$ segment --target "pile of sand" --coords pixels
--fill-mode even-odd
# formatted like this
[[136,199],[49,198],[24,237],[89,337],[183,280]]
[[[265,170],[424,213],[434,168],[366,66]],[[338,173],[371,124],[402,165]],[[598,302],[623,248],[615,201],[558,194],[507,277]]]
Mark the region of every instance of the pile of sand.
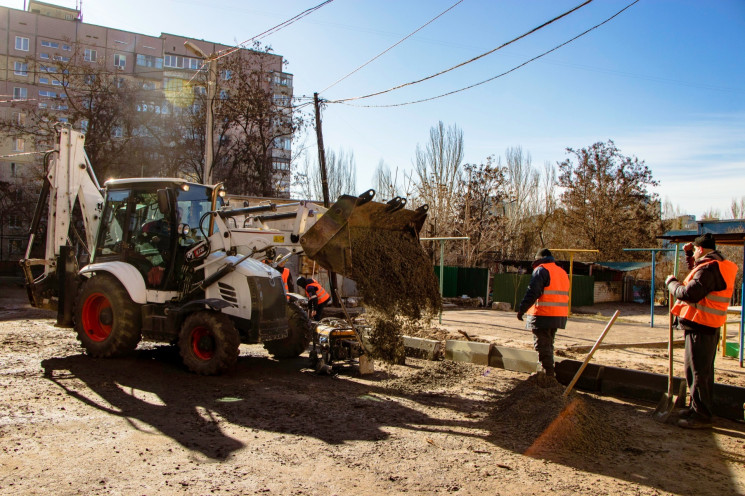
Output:
[[621,441],[618,433],[609,432],[610,419],[602,404],[591,398],[572,393],[567,398],[563,397],[564,387],[552,378],[548,383],[545,378],[534,376],[520,383],[504,397],[498,400],[492,414],[494,420],[510,432],[510,437],[518,443],[514,448],[530,456],[550,459],[560,457],[565,453],[582,453],[587,454],[600,453],[616,445]]

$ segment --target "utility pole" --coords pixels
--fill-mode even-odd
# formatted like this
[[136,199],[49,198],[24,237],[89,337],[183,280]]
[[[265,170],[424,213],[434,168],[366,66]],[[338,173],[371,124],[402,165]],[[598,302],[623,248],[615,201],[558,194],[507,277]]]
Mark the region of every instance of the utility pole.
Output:
[[[327,172],[322,130],[320,106],[318,92],[314,92],[314,98],[316,129],[318,154],[321,178],[324,207],[329,209],[330,205]],[[333,306],[340,306],[336,284],[336,273],[329,270],[329,280]]]
[[205,142],[204,170],[203,179],[203,184],[212,184],[212,173],[214,140],[213,119],[213,103],[216,95],[217,73],[217,61],[216,54],[208,55],[200,48],[192,42],[187,40],[183,43],[187,49],[209,62],[208,84],[207,91]]
[[322,185],[322,190],[324,205],[325,208],[329,208],[330,204],[327,173],[324,144],[323,145],[322,125],[321,121],[319,97],[317,91],[314,95],[315,115],[318,153]]

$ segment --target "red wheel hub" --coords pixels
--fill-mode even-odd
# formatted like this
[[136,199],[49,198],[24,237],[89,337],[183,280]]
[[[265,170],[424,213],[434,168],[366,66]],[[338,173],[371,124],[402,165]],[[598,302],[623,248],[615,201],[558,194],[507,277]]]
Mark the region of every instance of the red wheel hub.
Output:
[[104,294],[100,293],[95,293],[88,296],[83,305],[82,312],[82,322],[85,333],[91,340],[99,342],[106,340],[111,333],[113,318],[112,310],[110,302]]
[[200,359],[205,360],[209,360],[213,357],[214,351],[214,337],[210,329],[203,326],[192,328],[191,335],[191,344],[194,354]]

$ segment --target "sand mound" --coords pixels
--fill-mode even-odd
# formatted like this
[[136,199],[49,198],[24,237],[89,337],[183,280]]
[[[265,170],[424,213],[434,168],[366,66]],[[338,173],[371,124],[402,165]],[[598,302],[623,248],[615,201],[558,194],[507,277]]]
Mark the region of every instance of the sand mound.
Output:
[[549,379],[533,376],[520,383],[504,397],[497,401],[492,415],[494,420],[502,427],[508,429],[518,444],[515,448],[530,456],[545,458],[559,458],[566,452],[590,454],[602,452],[618,444],[620,440],[617,433],[609,432],[606,426],[610,424],[608,414],[602,404],[596,400],[572,393],[566,398],[562,396],[565,388],[554,379]]

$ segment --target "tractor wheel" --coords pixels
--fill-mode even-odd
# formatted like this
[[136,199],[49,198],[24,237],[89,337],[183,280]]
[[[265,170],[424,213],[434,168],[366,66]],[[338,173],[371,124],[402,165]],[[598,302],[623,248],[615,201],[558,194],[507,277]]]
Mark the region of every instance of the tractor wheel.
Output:
[[79,294],[75,314],[75,327],[78,339],[88,354],[94,357],[109,357],[120,356],[133,351],[141,339],[141,315],[140,306],[132,301],[124,287],[114,277],[107,275],[94,275],[83,284]]
[[235,365],[239,354],[240,337],[232,321],[227,315],[212,311],[199,311],[188,316],[182,324],[179,339],[179,347],[181,356],[186,367],[193,372],[202,375],[214,375],[222,373]]
[[287,306],[288,328],[288,336],[282,339],[264,342],[265,349],[274,357],[279,359],[294,358],[300,355],[306,349],[310,342],[312,333],[312,324],[306,313],[296,303],[288,302]]

